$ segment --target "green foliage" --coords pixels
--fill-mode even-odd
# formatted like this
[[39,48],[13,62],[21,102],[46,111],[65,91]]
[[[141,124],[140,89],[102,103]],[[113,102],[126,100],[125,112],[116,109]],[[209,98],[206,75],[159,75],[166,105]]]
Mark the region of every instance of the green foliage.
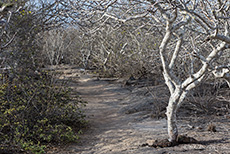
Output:
[[[39,34],[54,25],[54,20],[46,20],[45,14],[42,14],[42,11],[50,10],[46,8],[34,9],[32,5],[30,6],[27,0],[9,0],[4,2],[13,3],[12,14],[9,15],[7,10],[0,18],[0,19],[4,19],[8,22],[2,25],[0,29],[1,34],[0,39],[2,46],[7,45],[1,51],[0,67],[5,69],[0,69],[0,152],[5,151],[5,153],[17,153],[17,149],[21,149],[35,153],[44,153],[47,144],[51,143],[70,142],[77,141],[81,126],[84,124],[84,116],[80,108],[85,103],[79,98],[73,98],[70,94],[70,89],[67,89],[64,83],[60,83],[54,78],[57,76],[49,72],[42,71],[40,68],[42,67],[41,60],[43,57],[40,55],[42,48],[39,43]],[[10,152],[6,151],[10,149]],[[18,12],[13,12],[19,10]]]
[[0,85],[0,141],[1,145],[8,145],[6,148],[13,145],[22,148],[27,151],[31,151],[33,153],[44,153],[45,144],[53,142],[75,142],[78,138],[77,127],[80,132],[80,128],[84,122],[84,116],[79,108],[85,103],[78,98],[74,100],[70,98],[70,89],[62,88],[66,86],[61,85],[57,86],[57,83],[54,81],[52,76],[45,72],[39,74],[33,73],[28,70],[23,72],[18,71],[17,76],[13,80]]
[[[0,18],[8,22],[2,25],[0,39],[2,46],[7,45],[6,47],[1,49],[1,56],[5,60],[0,60],[2,68],[11,68],[5,72],[1,72],[0,81],[0,149],[21,149],[35,153],[44,153],[47,144],[51,143],[70,142],[79,140],[78,134],[82,133],[80,128],[84,123],[84,116],[80,108],[85,103],[78,98],[71,98],[69,89],[65,88],[66,86],[56,82],[55,78],[50,73],[39,71],[43,66],[44,56],[42,56],[43,46],[43,39],[42,33],[48,30],[57,29],[56,25],[62,25],[64,20],[59,14],[53,14],[54,5],[42,5],[42,8],[36,8],[40,5],[32,6],[28,0],[6,0],[10,3],[14,3],[11,16],[7,10]],[[87,36],[82,37],[82,32],[77,30],[77,32],[69,31],[67,43],[71,40],[77,37],[73,47],[72,53],[68,52],[63,56],[70,56],[66,61],[72,62],[73,61],[77,64],[82,66],[96,68],[108,76],[125,76],[125,74],[137,74],[143,70],[143,66],[142,61],[149,61],[141,54],[153,49],[152,44],[157,42],[153,41],[152,36],[141,39],[147,30],[141,30],[135,31],[127,25],[111,33],[105,33],[103,28],[100,34],[95,35],[99,37]],[[105,47],[106,51],[114,51],[109,54],[105,52],[100,52],[105,50],[98,49],[98,45],[102,40],[106,40]],[[133,35],[137,38],[139,42],[143,41],[144,45],[140,47],[139,43],[132,41]],[[92,55],[88,56],[88,51],[95,51]],[[90,38],[96,38],[93,42],[87,40]],[[78,51],[87,51],[83,54]],[[129,44],[125,47],[125,41]],[[146,46],[149,46],[147,51]],[[139,49],[144,48],[142,51]]]

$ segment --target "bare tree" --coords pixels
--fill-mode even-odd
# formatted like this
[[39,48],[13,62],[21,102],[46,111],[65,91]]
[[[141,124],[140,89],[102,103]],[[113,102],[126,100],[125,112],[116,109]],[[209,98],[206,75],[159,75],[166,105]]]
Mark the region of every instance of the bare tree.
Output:
[[[166,85],[168,86],[171,95],[169,101],[166,114],[168,121],[168,127],[169,141],[174,142],[176,141],[178,134],[176,123],[176,114],[184,99],[190,90],[198,85],[202,81],[209,70],[214,72],[221,70],[223,74],[222,76],[226,76],[225,74],[229,72],[226,65],[224,66],[218,64],[217,59],[221,56],[221,52],[229,48],[229,16],[227,4],[230,2],[221,3],[221,1],[182,1],[166,2],[162,4],[156,1],[149,1],[152,5],[152,9],[157,9],[157,11],[154,15],[158,12],[160,13],[165,21],[165,34],[160,46],[159,50],[163,67],[163,73]],[[202,63],[194,70],[194,62],[191,62],[189,74],[183,79],[178,77],[173,69],[180,53],[186,50]],[[173,40],[177,40],[174,51],[172,52],[172,56],[167,55],[167,51],[170,50],[169,45]],[[202,53],[202,47],[205,47],[207,51]],[[186,47],[191,42],[191,48]]]
[[[88,34],[96,33],[105,27],[106,24],[114,22],[121,25],[135,19],[150,19],[152,26],[158,28],[163,36],[160,37],[161,41],[159,48],[160,57],[163,68],[163,75],[170,92],[170,96],[166,114],[167,116],[169,141],[173,143],[177,141],[178,131],[176,121],[176,114],[183,102],[188,92],[202,82],[207,74],[211,73],[217,77],[224,77],[229,83],[229,61],[225,59],[224,62],[221,58],[229,54],[230,40],[229,30],[230,14],[230,2],[227,0],[165,0],[124,0],[119,1],[115,0],[111,1],[94,0],[90,1],[83,1],[83,0],[76,3],[69,1],[70,6],[74,10],[68,15],[83,29],[87,29]],[[105,41],[100,45],[103,46]],[[77,14],[76,11],[81,13]]]
[[[115,71],[118,74],[122,75],[122,71],[126,72],[130,70],[133,72],[137,71],[136,67],[142,68],[150,65],[155,66],[159,65],[159,54],[157,53],[157,49],[160,39],[163,35],[159,36],[159,28],[153,26],[153,20],[146,15],[149,13],[142,9],[137,10],[142,3],[134,3],[134,10],[136,10],[134,14],[139,13],[133,17],[128,15],[126,10],[129,10],[129,4],[124,1],[121,3],[116,3],[116,1],[78,1],[78,3],[69,1],[65,1],[66,6],[69,6],[72,10],[66,13],[70,18],[72,23],[81,34],[81,39],[77,42],[81,42],[76,50],[76,55],[80,55],[84,67],[96,67],[105,72],[111,72],[112,75]],[[121,18],[112,17],[113,14],[123,17]],[[158,60],[156,65],[157,58]]]
[[61,60],[63,60],[68,48],[69,48],[72,43],[74,39],[69,36],[70,33],[66,33],[68,32],[62,29],[53,29],[55,30],[51,30],[44,33],[43,36],[44,41],[43,42],[43,48],[44,56],[48,58],[51,65],[56,65],[60,64]]

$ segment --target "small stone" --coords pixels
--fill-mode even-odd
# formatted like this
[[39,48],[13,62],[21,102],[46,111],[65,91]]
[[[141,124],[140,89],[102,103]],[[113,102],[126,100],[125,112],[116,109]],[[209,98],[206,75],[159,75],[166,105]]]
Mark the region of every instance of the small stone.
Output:
[[199,126],[197,126],[196,129],[202,130],[203,128]]
[[207,130],[212,132],[216,132],[217,130],[216,131],[216,126],[215,125],[211,123],[210,125],[209,123]]
[[194,126],[188,124],[188,126],[190,129],[194,129]]
[[146,143],[147,144],[150,146],[154,145],[156,141],[157,143],[157,140],[156,140],[147,140]]

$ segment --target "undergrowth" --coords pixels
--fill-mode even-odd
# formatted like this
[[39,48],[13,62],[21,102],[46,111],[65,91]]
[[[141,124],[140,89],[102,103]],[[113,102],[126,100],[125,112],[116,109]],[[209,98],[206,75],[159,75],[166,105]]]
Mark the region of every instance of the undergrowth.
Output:
[[[45,153],[46,145],[51,143],[70,142],[76,142],[78,139],[78,133],[82,133],[80,129],[84,122],[84,116],[80,108],[86,103],[79,98],[71,99],[70,90],[63,84],[57,84],[55,79],[50,73],[44,72],[34,72],[28,69],[29,70],[18,70],[15,72],[1,73],[0,96],[0,151],[5,153],[14,152],[27,151],[31,153]],[[12,73],[15,77],[9,77]]]

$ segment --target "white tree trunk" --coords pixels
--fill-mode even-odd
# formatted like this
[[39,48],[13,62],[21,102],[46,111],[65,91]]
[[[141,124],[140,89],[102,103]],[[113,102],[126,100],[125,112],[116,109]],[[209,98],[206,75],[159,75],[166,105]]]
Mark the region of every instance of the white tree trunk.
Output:
[[169,141],[171,142],[175,142],[177,138],[178,134],[178,131],[176,123],[176,113],[175,106],[176,102],[174,102],[174,100],[170,98],[169,103],[167,109],[166,116],[167,114],[167,121],[168,129]]
[[181,88],[177,87],[173,93],[171,95],[169,99],[169,103],[168,104],[166,113],[167,117],[168,133],[169,137],[169,141],[173,143],[175,143],[177,139],[178,133],[176,118],[177,111],[178,109],[178,105],[180,105],[183,100],[184,100],[185,96]]

